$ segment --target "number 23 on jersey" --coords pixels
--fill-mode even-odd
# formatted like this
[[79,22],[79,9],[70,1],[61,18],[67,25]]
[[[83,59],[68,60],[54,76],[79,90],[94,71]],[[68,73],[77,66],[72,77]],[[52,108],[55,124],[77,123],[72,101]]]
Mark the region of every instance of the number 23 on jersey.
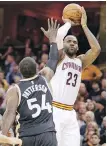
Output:
[[[66,85],[72,85],[74,88],[76,86],[77,82],[78,75],[76,74],[73,75],[72,72],[68,72],[68,77],[66,83]],[[71,82],[72,82],[72,83],[71,84]]]

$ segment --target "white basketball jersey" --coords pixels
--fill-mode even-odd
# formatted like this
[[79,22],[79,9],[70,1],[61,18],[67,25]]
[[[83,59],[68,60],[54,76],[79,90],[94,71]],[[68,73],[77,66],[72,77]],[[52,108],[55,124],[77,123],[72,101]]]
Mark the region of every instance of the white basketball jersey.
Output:
[[65,104],[69,105],[73,105],[74,104],[77,97],[81,81],[82,64],[81,60],[78,58],[72,58],[74,59],[69,58],[66,54],[65,57],[61,63],[57,66],[56,72],[51,81],[51,84],[53,92],[53,101],[59,102]]

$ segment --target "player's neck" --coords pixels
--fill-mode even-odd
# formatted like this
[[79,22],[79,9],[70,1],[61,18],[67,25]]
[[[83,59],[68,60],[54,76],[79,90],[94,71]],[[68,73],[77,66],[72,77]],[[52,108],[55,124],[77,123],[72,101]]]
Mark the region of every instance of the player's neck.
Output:
[[94,144],[96,145],[92,145],[95,146],[101,146],[98,144]]
[[69,58],[73,59],[76,58],[76,54],[72,55],[72,56],[68,54],[66,54]]

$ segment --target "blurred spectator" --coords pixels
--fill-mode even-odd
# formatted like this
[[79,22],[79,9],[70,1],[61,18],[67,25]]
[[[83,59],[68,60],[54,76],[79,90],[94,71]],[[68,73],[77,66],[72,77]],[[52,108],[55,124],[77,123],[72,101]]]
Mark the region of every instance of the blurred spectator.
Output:
[[86,87],[84,83],[81,83],[80,86],[79,92],[80,96],[83,96],[85,101],[87,100],[85,99],[87,99],[89,94],[88,93]]
[[15,64],[13,67],[13,71],[8,73],[7,78],[6,78],[8,82],[10,85],[14,83],[18,83],[22,77],[21,72],[20,74],[18,65]]
[[92,100],[88,100],[87,103],[87,110],[89,111],[93,111],[94,112],[96,108],[95,105],[95,104]]
[[45,63],[43,61],[41,64],[40,62],[39,69],[39,70],[43,69],[45,67]]
[[85,120],[86,124],[81,127],[80,130],[80,134],[83,135],[85,134],[87,125],[88,125],[88,123],[95,121],[95,117],[93,112],[91,111],[87,111],[85,114]]
[[2,88],[0,88],[0,110],[4,99],[5,94],[5,90]]
[[101,85],[103,90],[106,90],[106,79],[104,77],[101,81]]
[[48,55],[49,54],[49,50],[48,45],[44,43],[44,45],[43,43],[39,51],[38,52],[37,57],[38,55],[38,61],[41,62],[40,60],[43,54],[47,54]]
[[42,54],[41,59],[41,63],[42,61],[45,65],[47,63],[48,59],[48,54]]
[[5,98],[5,90],[2,88],[0,88],[0,114],[3,114],[5,110],[6,105]]
[[47,53],[48,54],[49,53],[48,50],[49,52],[48,45],[46,44],[42,44],[42,49],[41,47],[42,53]]
[[78,114],[79,113],[80,114],[84,114],[84,116],[87,110],[86,109],[86,103],[82,102],[81,102],[79,106]]
[[82,72],[82,80],[91,81],[95,80],[99,80],[101,78],[102,74],[102,73],[99,69],[99,68],[92,64],[92,65],[89,66],[85,68]]
[[82,82],[85,83],[85,84],[87,88],[88,92],[90,92],[91,88],[90,81],[93,81],[98,80],[102,77],[102,73],[99,69],[99,68],[92,64],[92,65],[89,66],[85,68],[82,72]]
[[78,108],[78,112],[77,113],[79,126],[81,128],[84,124],[85,126],[85,121],[84,123],[85,119],[86,108],[86,104],[84,102],[80,102],[78,106],[80,106]]
[[98,134],[95,133],[91,135],[90,138],[90,146],[101,146],[100,143],[100,138]]
[[90,145],[91,141],[90,143],[90,137],[96,132],[92,131],[91,131],[87,132],[87,133],[84,138],[82,144],[82,146],[92,146]]
[[25,48],[34,48],[34,44],[32,39],[29,37],[27,37],[25,41]]
[[95,116],[96,121],[99,126],[101,126],[102,121],[103,119],[106,115],[106,110],[105,106],[106,108],[106,104],[107,103],[100,101],[96,103],[96,107]]
[[101,127],[100,133],[100,137],[101,141],[100,139],[100,144],[102,144],[106,143],[106,117],[104,117],[103,120]]
[[86,124],[87,123],[88,123],[95,120],[95,117],[93,112],[91,111],[87,111],[85,115]]
[[34,48],[38,49],[40,47],[41,43],[41,30],[37,29],[33,29],[33,33],[32,38],[34,44]]
[[85,102],[86,101],[84,96],[83,96],[79,94],[77,98],[78,98],[78,101],[83,102]]
[[105,99],[106,101],[106,91],[102,91],[101,94],[101,99]]
[[31,48],[25,48],[25,52],[24,57],[31,57],[35,56],[34,53],[33,53]]
[[9,85],[6,79],[4,79],[4,72],[0,71],[0,82],[2,85],[2,86],[5,90],[6,91],[8,89]]
[[99,128],[96,122],[92,121],[93,122],[90,122],[87,124],[85,133],[86,135],[89,131],[93,131],[98,134],[99,134]]
[[13,71],[13,66],[17,63],[15,61],[15,57],[13,53],[9,54],[8,54],[6,59],[5,68],[5,74],[6,76],[8,72],[9,73]]
[[12,40],[11,36],[6,36],[3,43],[3,46],[8,46],[8,45],[12,44]]
[[6,52],[1,56],[1,59],[6,59],[7,55],[8,55],[14,51],[13,45],[9,45]]
[[89,94],[89,98],[97,102],[98,101],[100,100],[100,97],[102,90],[101,90],[99,82],[95,81],[93,81],[92,84],[92,89]]

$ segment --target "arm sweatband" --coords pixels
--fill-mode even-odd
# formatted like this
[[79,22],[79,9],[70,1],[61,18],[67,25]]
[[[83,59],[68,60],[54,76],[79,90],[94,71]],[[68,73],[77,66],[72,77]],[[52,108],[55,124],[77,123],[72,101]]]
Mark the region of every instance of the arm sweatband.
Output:
[[51,42],[50,47],[49,59],[46,65],[47,66],[53,70],[55,73],[57,65],[59,57],[59,55],[57,45],[56,43],[52,43]]
[[64,37],[67,35],[69,28],[70,30],[71,24],[70,22],[66,22],[65,24],[58,29],[56,41],[58,46],[58,50],[64,49],[63,48],[63,41]]

